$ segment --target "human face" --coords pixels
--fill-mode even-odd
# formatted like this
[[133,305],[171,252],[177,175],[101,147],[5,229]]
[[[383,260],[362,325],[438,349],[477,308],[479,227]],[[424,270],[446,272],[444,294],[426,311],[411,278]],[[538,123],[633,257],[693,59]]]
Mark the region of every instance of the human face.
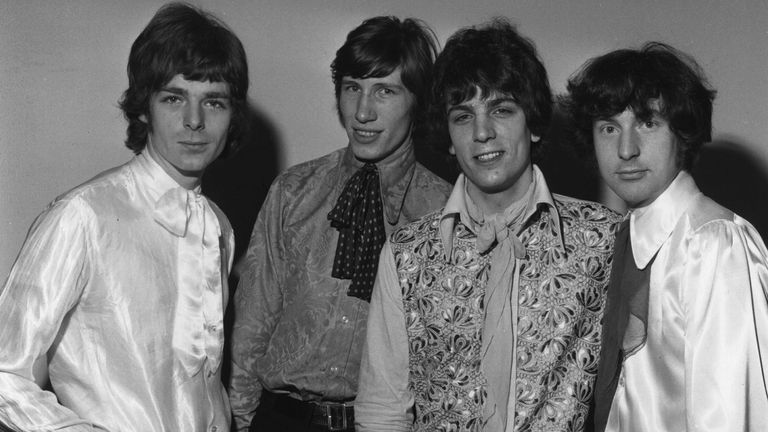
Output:
[[191,189],[198,185],[206,167],[221,154],[225,146],[232,115],[232,108],[228,84],[223,82],[197,81],[188,81],[179,73],[159,90],[150,96],[149,107],[149,119],[145,116],[141,116],[141,120],[149,123],[148,149],[150,156],[175,180],[182,186]]
[[415,102],[415,97],[402,83],[399,69],[397,69],[386,77],[357,79],[347,76],[342,78],[338,104],[340,116],[348,137],[351,150],[356,158],[363,161],[374,162],[385,159],[403,145],[410,145],[412,112]]
[[532,135],[528,128],[525,113],[512,96],[498,93],[493,93],[486,98],[481,98],[481,93],[478,88],[473,99],[454,105],[447,106],[448,126],[451,142],[450,153],[456,156],[462,171],[468,180],[468,192],[474,201],[487,213],[495,213],[503,210],[524,195],[533,179],[533,174],[530,156],[531,142],[539,141],[539,137]]
[[658,102],[651,118],[647,120],[639,119],[630,108],[609,118],[596,120],[593,124],[593,137],[596,155],[601,175],[611,189],[632,208],[643,207],[653,202],[660,194],[664,192],[680,171],[676,158],[677,152],[677,140],[667,121],[658,114]]

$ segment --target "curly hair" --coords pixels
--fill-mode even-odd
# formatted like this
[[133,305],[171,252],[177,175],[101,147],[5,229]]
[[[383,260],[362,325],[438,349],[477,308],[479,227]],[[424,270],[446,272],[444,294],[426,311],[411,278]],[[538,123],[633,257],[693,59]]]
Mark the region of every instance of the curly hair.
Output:
[[638,49],[621,49],[589,60],[570,78],[567,85],[568,95],[562,103],[572,123],[577,143],[583,152],[594,157],[592,128],[595,121],[602,118],[609,118],[630,108],[640,120],[649,120],[656,112],[669,122],[670,128],[677,138],[677,162],[679,167],[690,170],[703,144],[711,140],[712,121],[712,105],[716,92],[709,86],[699,65],[689,56],[664,43],[656,42],[647,42]]
[[229,153],[236,147],[244,129],[246,100],[248,87],[248,69],[246,55],[240,40],[220,21],[206,12],[184,3],[171,3],[160,8],[132,45],[127,68],[129,85],[119,103],[128,124],[126,146],[138,154],[145,148],[152,125],[140,119],[143,115],[149,118],[149,103],[151,95],[159,90],[175,76],[181,73],[186,80],[226,82],[229,86],[233,110],[224,153]]
[[[545,68],[532,41],[521,35],[505,18],[496,18],[490,22],[479,26],[462,28],[451,36],[435,62],[433,82],[428,113],[432,142],[440,151],[447,152],[450,145],[448,132],[446,107],[472,99],[478,88],[482,98],[498,93],[512,96],[525,113],[527,125],[532,134],[542,137],[546,135],[552,115],[553,99]],[[533,144],[532,158],[540,156],[540,144]]]

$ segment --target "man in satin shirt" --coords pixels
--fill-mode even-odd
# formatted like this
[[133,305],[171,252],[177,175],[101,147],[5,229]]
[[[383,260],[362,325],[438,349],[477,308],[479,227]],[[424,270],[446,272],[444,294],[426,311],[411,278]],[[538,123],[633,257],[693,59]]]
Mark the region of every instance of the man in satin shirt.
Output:
[[[228,297],[227,280],[233,246],[232,230],[224,214],[200,193],[200,180],[208,164],[236,144],[248,87],[246,55],[238,38],[221,22],[204,12],[184,4],[169,4],[159,10],[133,44],[128,63],[129,84],[120,104],[129,123],[126,144],[136,155],[130,162],[102,173],[54,200],[34,223],[0,295],[0,423],[14,431],[47,430],[88,431],[229,431],[230,409],[220,375],[223,344],[223,315]],[[41,389],[47,371],[53,392]]]
[[443,208],[395,231],[384,246],[370,309],[366,346],[362,357],[356,416],[358,431],[582,431],[594,380],[599,347],[604,289],[607,284],[614,228],[620,216],[599,204],[554,194],[533,159],[540,156],[552,111],[552,97],[545,69],[532,42],[502,19],[460,30],[451,36],[436,61],[430,111],[435,131],[445,137],[445,149],[455,156],[462,172]]
[[768,383],[766,379],[768,335],[768,252],[758,233],[749,222],[701,194],[689,172],[702,144],[711,141],[711,118],[714,95],[695,60],[665,44],[650,42],[637,49],[622,49],[590,60],[569,80],[570,108],[582,143],[595,154],[603,180],[631,209],[618,235],[607,302],[593,416],[594,430],[632,432],[671,431],[768,431]]
[[415,161],[412,128],[423,106],[436,46],[430,30],[417,20],[375,16],[350,32],[331,65],[339,117],[348,137],[348,145],[325,156],[290,168],[275,180],[257,218],[245,260],[239,265],[244,269],[235,297],[235,319],[232,340],[233,360],[230,396],[237,430],[266,431],[353,430],[353,407],[371,290],[381,247],[387,233],[439,206],[448,195],[449,185]]

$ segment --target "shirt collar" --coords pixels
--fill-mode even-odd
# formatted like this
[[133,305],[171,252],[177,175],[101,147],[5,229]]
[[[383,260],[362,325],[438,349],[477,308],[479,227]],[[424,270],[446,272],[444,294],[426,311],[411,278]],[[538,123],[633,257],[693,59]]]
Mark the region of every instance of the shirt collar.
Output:
[[644,269],[670,235],[682,215],[697,196],[701,194],[690,174],[685,171],[681,171],[663,193],[647,206],[634,209],[629,212],[630,222],[630,239],[636,266],[640,269]]
[[[375,164],[379,172],[381,195],[385,218],[390,225],[396,225],[400,217],[406,194],[415,171],[416,158],[411,143],[404,143],[391,155]],[[365,165],[365,162],[356,159],[350,147],[347,148],[343,156],[338,184],[341,188],[352,175]]]
[[[443,242],[446,258],[450,256],[452,250],[454,229],[457,219],[471,231],[475,231],[467,210],[466,193],[466,179],[464,174],[460,174],[451,193],[440,218],[440,237]],[[553,198],[549,190],[545,179],[539,168],[534,163],[533,167],[534,181],[534,189],[525,215],[523,227],[527,226],[527,222],[543,207],[550,210],[546,213],[556,228],[559,239],[559,246],[564,249],[560,220]]]
[[[148,194],[153,203],[171,189],[182,187],[150,156],[148,151],[143,151],[135,156],[131,164],[138,182],[142,184],[143,188]],[[201,187],[198,185],[193,191],[197,195],[201,194]]]

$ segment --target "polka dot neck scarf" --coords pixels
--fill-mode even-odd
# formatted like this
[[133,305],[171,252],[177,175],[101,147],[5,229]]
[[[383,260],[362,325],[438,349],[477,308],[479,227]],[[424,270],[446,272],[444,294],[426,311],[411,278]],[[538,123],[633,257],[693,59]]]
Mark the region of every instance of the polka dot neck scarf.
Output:
[[332,276],[339,279],[350,279],[352,282],[347,294],[369,302],[377,270],[379,257],[386,235],[384,227],[383,212],[380,190],[379,174],[375,164],[368,163],[355,173],[347,182],[333,209],[327,214],[332,227],[340,231],[333,265]]

